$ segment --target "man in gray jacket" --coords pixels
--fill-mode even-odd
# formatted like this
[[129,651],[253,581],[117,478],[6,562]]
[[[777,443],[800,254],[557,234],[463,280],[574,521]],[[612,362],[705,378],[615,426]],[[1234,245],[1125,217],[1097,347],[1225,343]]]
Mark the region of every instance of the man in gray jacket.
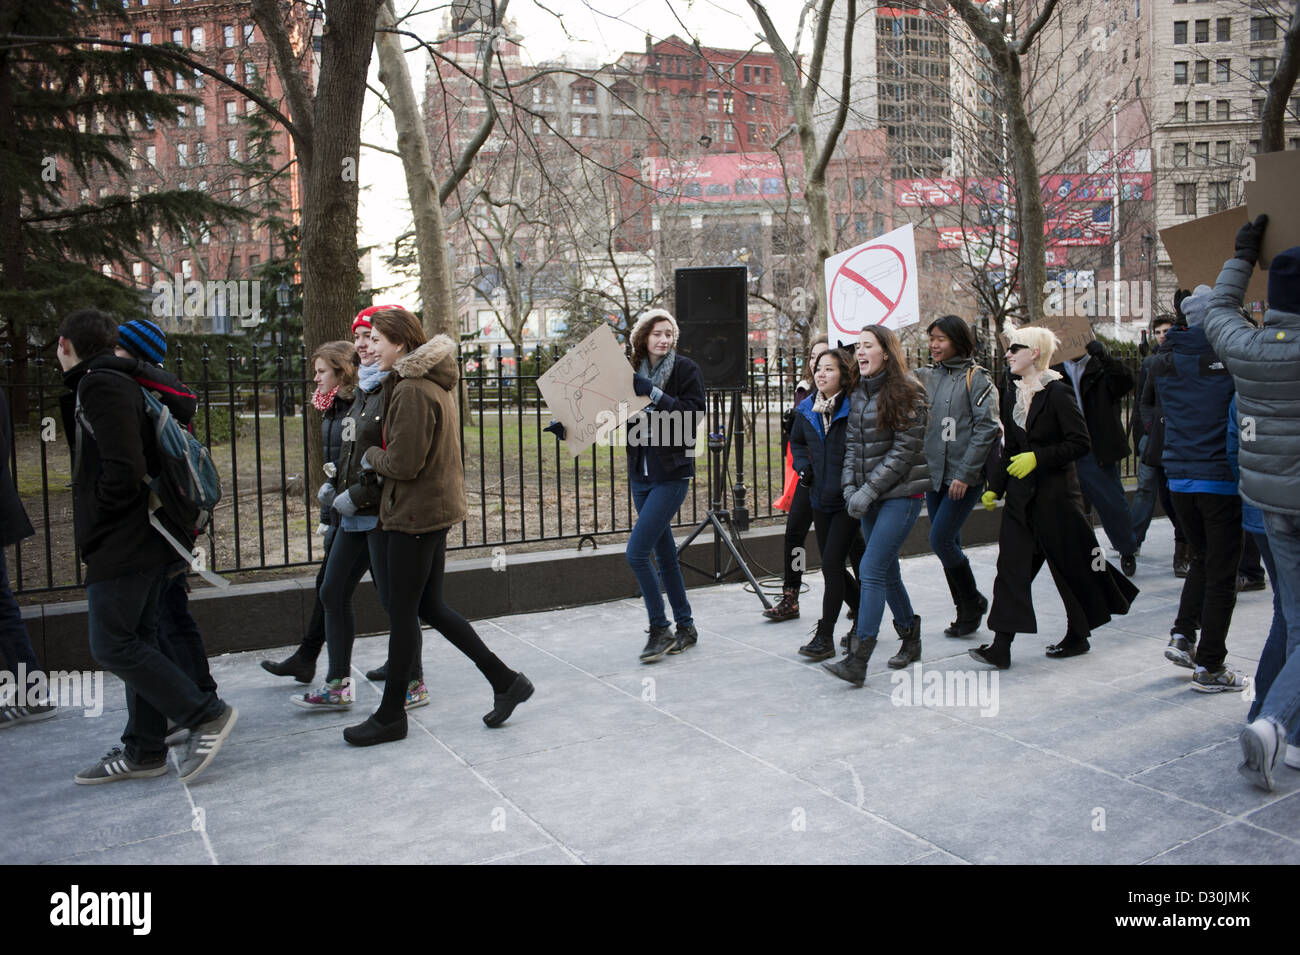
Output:
[[1269,267],[1268,305],[1261,328],[1254,327],[1241,312],[1244,294],[1257,260],[1267,218],[1260,216],[1237,233],[1235,258],[1226,262],[1212,292],[1203,285],[1182,305],[1190,323],[1202,326],[1212,348],[1235,378],[1240,435],[1240,492],[1243,499],[1261,510],[1276,564],[1280,603],[1288,628],[1286,663],[1268,689],[1257,718],[1239,734],[1244,760],[1238,771],[1261,787],[1272,790],[1272,773],[1285,744],[1288,729],[1294,731],[1300,718],[1300,331],[1300,246],[1275,255]]

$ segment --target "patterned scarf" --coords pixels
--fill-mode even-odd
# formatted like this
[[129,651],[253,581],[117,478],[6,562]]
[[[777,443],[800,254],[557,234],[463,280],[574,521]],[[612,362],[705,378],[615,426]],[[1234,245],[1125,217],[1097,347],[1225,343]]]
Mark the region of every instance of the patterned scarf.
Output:
[[820,392],[817,392],[813,403],[812,410],[821,416],[823,424],[823,433],[828,435],[830,426],[835,410],[839,395],[835,395],[828,398],[822,396]]
[[1021,428],[1026,430],[1027,414],[1034,395],[1044,389],[1047,383],[1062,379],[1061,374],[1049,368],[1040,373],[1036,380],[1031,384],[1022,378],[1015,381],[1017,392],[1016,402],[1013,411],[1013,420]]
[[323,413],[329,410],[333,404],[338,390],[337,386],[327,393],[322,394],[319,390],[313,393],[312,400],[313,406],[319,411]]

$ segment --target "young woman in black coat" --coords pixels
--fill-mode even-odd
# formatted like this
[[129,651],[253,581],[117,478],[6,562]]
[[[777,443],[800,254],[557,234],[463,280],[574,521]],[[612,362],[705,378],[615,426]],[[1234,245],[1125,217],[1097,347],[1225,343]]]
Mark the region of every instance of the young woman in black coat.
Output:
[[835,656],[833,633],[841,603],[847,600],[855,615],[860,595],[856,580],[845,568],[845,560],[860,537],[858,521],[846,512],[841,483],[851,393],[857,383],[856,366],[841,349],[829,349],[818,356],[813,375],[816,390],[798,405],[790,433],[790,448],[798,481],[807,494],[818,543],[824,586],[821,615],[812,641],[799,649],[799,653],[818,661]]
[[1011,380],[1000,406],[1005,438],[1001,461],[981,502],[991,511],[997,499],[1006,495],[999,538],[997,571],[987,626],[996,633],[993,644],[968,651],[974,659],[1006,670],[1010,665],[1010,646],[1015,634],[1038,632],[1030,588],[1043,563],[1047,563],[1066,609],[1068,629],[1064,638],[1047,648],[1047,657],[1062,658],[1089,652],[1091,630],[1108,622],[1113,614],[1125,614],[1139,591],[1119,570],[1104,559],[1085,511],[1073,463],[1091,448],[1087,426],[1070,386],[1048,364],[1060,340],[1048,329],[1025,327],[1012,331],[1006,356]]

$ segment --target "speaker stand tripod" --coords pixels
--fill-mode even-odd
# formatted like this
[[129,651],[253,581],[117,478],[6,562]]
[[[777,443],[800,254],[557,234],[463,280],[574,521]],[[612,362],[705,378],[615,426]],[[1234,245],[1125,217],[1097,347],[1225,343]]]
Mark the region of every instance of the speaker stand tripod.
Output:
[[[736,452],[738,475],[743,475],[743,417],[741,411],[741,392],[731,392],[726,425],[722,421],[723,395],[713,395],[708,443],[710,458],[710,503],[707,513],[678,548],[679,563],[720,583],[740,570],[746,578],[766,610],[772,606],[738,549],[739,529],[748,526],[748,512],[744,505],[744,487],[738,480],[733,494],[734,511],[725,507],[727,467],[730,459],[732,441],[741,436]],[[691,564],[680,557],[702,531],[710,526],[713,532],[713,571],[709,571]],[[723,566],[723,544],[727,548],[734,565]]]

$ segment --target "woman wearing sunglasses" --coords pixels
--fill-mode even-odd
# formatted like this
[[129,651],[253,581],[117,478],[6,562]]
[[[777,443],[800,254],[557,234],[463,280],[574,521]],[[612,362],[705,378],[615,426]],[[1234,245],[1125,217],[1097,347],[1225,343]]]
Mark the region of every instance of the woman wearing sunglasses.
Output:
[[1069,385],[1048,367],[1053,353],[1061,343],[1049,329],[1025,327],[1011,331],[1006,355],[1011,381],[1000,405],[1005,437],[1002,458],[981,501],[991,511],[997,499],[1006,495],[999,538],[997,570],[987,627],[995,633],[994,643],[968,651],[975,660],[1003,669],[1010,667],[1010,646],[1015,634],[1038,632],[1031,593],[1032,583],[1046,561],[1067,613],[1068,630],[1060,641],[1047,647],[1047,657],[1064,658],[1088,652],[1091,630],[1108,622],[1113,614],[1125,614],[1139,591],[1118,569],[1105,560],[1084,510],[1074,462],[1091,449],[1087,426]]

